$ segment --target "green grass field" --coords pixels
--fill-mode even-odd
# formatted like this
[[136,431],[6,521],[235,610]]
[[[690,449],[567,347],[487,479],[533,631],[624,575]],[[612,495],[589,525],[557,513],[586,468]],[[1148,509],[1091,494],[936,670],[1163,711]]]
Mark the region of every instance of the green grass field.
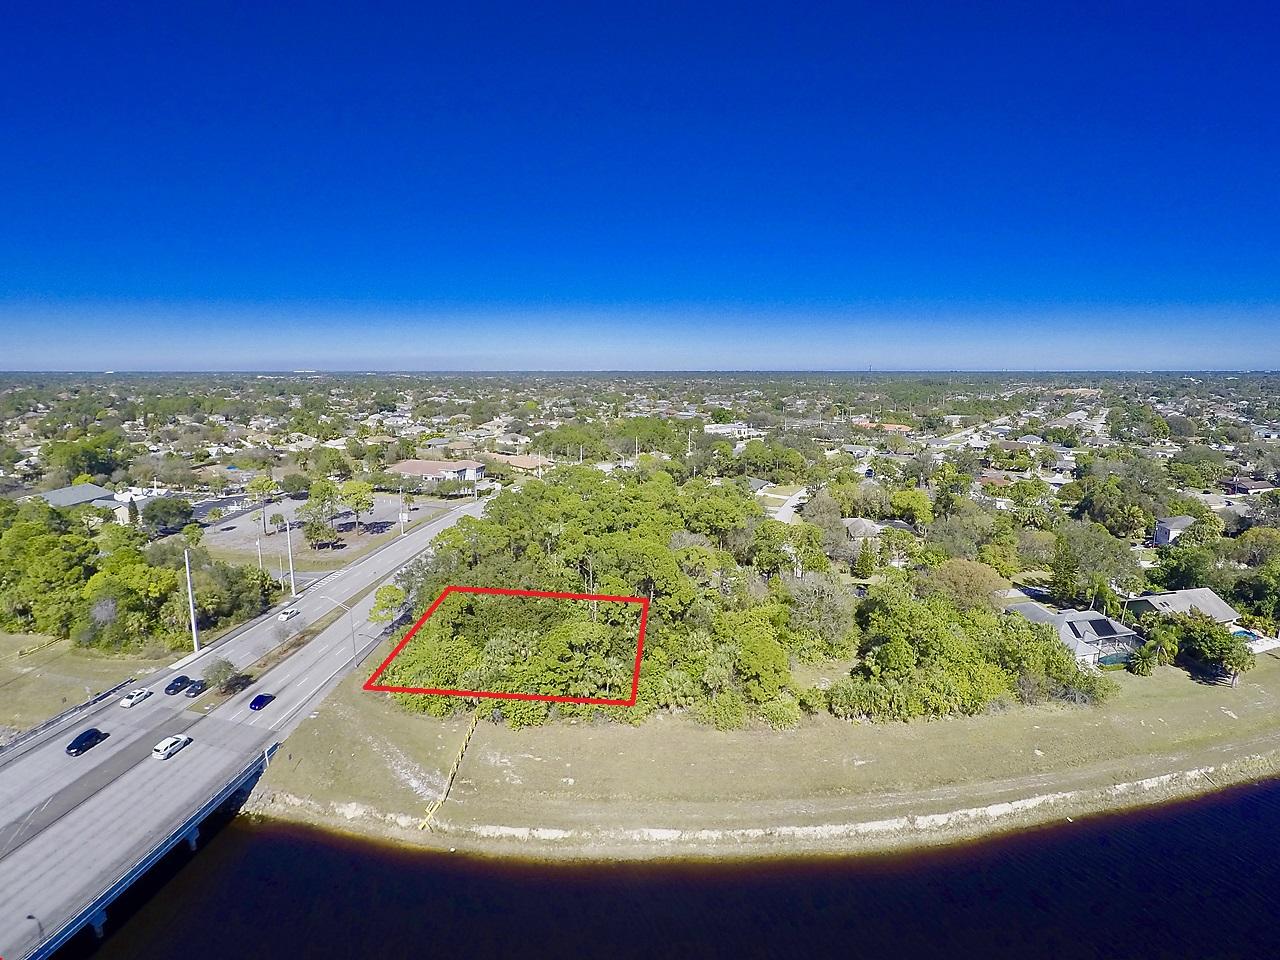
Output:
[[142,677],[174,661],[180,654],[158,650],[141,656],[117,656],[76,648],[68,641],[58,641],[26,656],[19,656],[18,651],[50,641],[48,637],[0,633],[0,726],[12,730],[25,729],[132,676]]

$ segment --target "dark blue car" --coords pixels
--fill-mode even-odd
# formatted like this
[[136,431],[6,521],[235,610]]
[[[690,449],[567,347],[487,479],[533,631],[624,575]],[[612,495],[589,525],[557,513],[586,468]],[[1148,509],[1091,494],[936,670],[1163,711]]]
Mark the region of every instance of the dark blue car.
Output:
[[264,708],[274,700],[276,696],[269,694],[261,694],[254,697],[249,706],[249,710],[258,711]]
[[165,694],[170,695],[175,695],[188,687],[192,682],[191,678],[185,675],[179,675],[171,680],[165,688]]
[[66,748],[67,755],[78,756],[95,746],[108,737],[106,733],[96,728],[90,728],[77,735]]

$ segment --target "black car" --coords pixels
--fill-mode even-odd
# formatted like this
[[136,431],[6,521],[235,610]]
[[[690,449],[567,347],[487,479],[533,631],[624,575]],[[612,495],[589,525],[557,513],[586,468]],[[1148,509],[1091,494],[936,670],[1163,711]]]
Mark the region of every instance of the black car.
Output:
[[191,678],[185,675],[179,675],[171,680],[165,688],[164,692],[168,695],[173,695],[178,693],[187,688],[192,682]]
[[255,711],[261,710],[274,700],[276,696],[269,694],[261,694],[254,697],[249,705],[249,709]]
[[66,747],[67,754],[71,756],[77,756],[82,754],[107,738],[108,734],[96,728],[89,728],[77,735]]
[[208,685],[203,679],[195,679],[186,689],[184,696],[189,698],[193,698],[198,696],[206,690]]

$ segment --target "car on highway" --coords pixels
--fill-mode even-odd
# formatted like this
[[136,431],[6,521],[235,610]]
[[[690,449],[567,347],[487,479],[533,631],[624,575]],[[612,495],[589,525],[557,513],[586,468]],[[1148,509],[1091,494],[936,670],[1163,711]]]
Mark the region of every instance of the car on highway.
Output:
[[66,753],[71,756],[79,756],[107,738],[109,735],[97,728],[90,727],[79,734],[66,746]]
[[175,735],[166,738],[155,745],[152,752],[152,758],[163,760],[168,759],[193,741],[192,737],[184,735]]
[[285,622],[300,614],[300,610],[296,608],[288,608],[279,613],[277,619],[282,622]]
[[195,679],[185,690],[184,696],[188,698],[195,698],[207,690],[208,685],[204,679]]
[[120,699],[119,705],[124,708],[130,708],[146,699],[152,695],[152,691],[147,688],[140,688],[132,691]]
[[191,678],[185,675],[180,675],[173,678],[165,688],[165,695],[174,695],[186,689],[192,682]]
[[253,698],[249,705],[249,709],[255,711],[261,710],[271,703],[276,697],[270,694],[259,694]]

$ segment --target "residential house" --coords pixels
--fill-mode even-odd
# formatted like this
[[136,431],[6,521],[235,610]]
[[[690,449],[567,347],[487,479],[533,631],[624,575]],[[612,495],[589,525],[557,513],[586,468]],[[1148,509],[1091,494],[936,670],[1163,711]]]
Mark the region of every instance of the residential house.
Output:
[[1189,528],[1196,522],[1196,518],[1188,515],[1179,515],[1170,517],[1156,519],[1154,541],[1156,546],[1167,546],[1173,543]]
[[1261,480],[1250,478],[1235,478],[1225,482],[1223,486],[1229,495],[1247,496],[1277,490],[1277,484],[1268,480]]
[[863,518],[844,518],[842,522],[845,528],[849,540],[859,543],[863,541],[874,541],[881,533],[883,526],[871,520]]
[[36,498],[43,499],[53,507],[66,508],[87,505],[102,509],[111,510],[117,523],[125,524],[129,523],[129,503],[134,502],[139,509],[152,499],[157,499],[143,491],[132,490],[125,492],[117,493],[92,483],[83,483],[32,495]]
[[525,435],[517,433],[505,433],[497,438],[495,442],[500,449],[506,451],[519,452],[526,449],[531,442],[531,438]]
[[387,468],[390,473],[436,481],[453,480],[473,482],[484,478],[484,464],[477,461],[467,460],[430,460],[410,459],[395,463]]
[[92,483],[83,483],[64,487],[33,495],[34,498],[42,499],[50,505],[57,508],[68,508],[105,500],[114,502],[115,493],[111,490]]
[[1229,628],[1234,628],[1241,615],[1209,588],[1192,588],[1160,593],[1145,594],[1126,602],[1127,608],[1134,616],[1139,618],[1149,613],[1165,615],[1185,615],[1198,612]]
[[765,432],[751,427],[745,423],[737,422],[720,424],[716,423],[705,424],[703,428],[704,434],[731,438],[741,440],[766,436]]
[[1039,602],[1029,601],[1009,605],[1007,612],[1018,614],[1035,623],[1048,624],[1056,630],[1061,641],[1079,662],[1096,666],[1127,662],[1132,650],[1141,643],[1138,634],[1127,626],[1099,612],[1091,610],[1073,610],[1055,611]]
[[544,472],[553,465],[553,461],[549,458],[539,454],[520,454],[482,453],[481,456],[486,460],[490,460],[504,464],[517,472],[532,475],[541,479]]

